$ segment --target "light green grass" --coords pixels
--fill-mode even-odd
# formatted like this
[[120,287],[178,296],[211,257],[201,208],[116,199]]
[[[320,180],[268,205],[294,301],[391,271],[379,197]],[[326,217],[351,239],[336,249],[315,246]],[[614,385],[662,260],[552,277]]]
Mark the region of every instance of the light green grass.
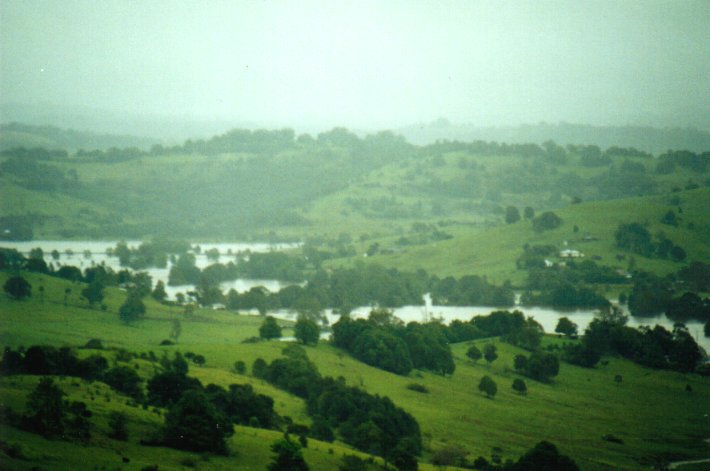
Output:
[[[512,370],[513,356],[524,351],[496,341],[500,357],[490,367],[480,360],[476,365],[464,357],[468,344],[452,345],[457,368],[453,376],[446,377],[416,371],[407,377],[394,375],[361,363],[340,350],[322,342],[316,347],[305,348],[323,376],[344,377],[348,384],[362,387],[372,394],[385,395],[417,418],[423,432],[426,461],[433,451],[451,443],[464,447],[472,458],[491,455],[494,447],[500,447],[504,458],[515,459],[543,438],[554,442],[563,453],[573,456],[584,470],[619,469],[640,469],[640,461],[661,454],[679,459],[696,459],[710,456],[710,448],[701,440],[710,437],[710,399],[710,380],[698,376],[646,369],[620,359],[610,358],[608,365],[589,370],[562,363],[559,376],[549,385],[525,379],[530,393],[521,397],[510,388],[516,375]],[[181,316],[181,310],[149,303],[146,319],[128,327],[120,322],[115,310],[125,294],[117,290],[108,290],[108,312],[89,310],[71,303],[68,307],[34,298],[17,302],[0,296],[0,343],[11,346],[41,344],[82,346],[89,338],[101,338],[105,345],[141,352],[152,350],[158,355],[191,351],[206,356],[205,367],[191,366],[190,373],[206,384],[250,383],[259,392],[274,397],[276,411],[301,423],[311,423],[302,400],[249,376],[232,372],[234,361],[243,360],[250,371],[256,357],[270,361],[279,356],[284,344],[280,342],[242,343],[244,339],[256,334],[261,318],[220,311],[199,310],[193,317],[181,319],[183,333],[177,345],[166,347],[157,345],[169,332],[169,319]],[[248,430],[235,436],[232,447],[241,459],[256,455],[255,461],[268,460],[267,432]],[[178,463],[179,452],[134,446],[130,453],[169,463]],[[45,285],[48,299],[63,292],[64,281],[31,274],[29,281]],[[487,399],[476,389],[482,375],[490,375],[499,386],[495,399]],[[51,443],[43,454],[79,453],[77,446]],[[10,431],[12,441],[27,442],[31,449],[37,439],[17,431]],[[7,385],[11,378],[2,383],[2,395],[15,402],[22,395]],[[424,394],[406,389],[413,382],[424,384],[431,392]],[[148,361],[135,360],[145,378],[153,371]],[[601,437],[608,433],[625,440],[623,445],[606,442]],[[210,458],[209,469],[220,469],[223,458]],[[108,445],[108,451],[97,451],[97,456],[114,457],[113,443]],[[315,469],[332,469],[329,454]],[[151,415],[144,415],[146,432],[152,426]],[[624,378],[620,385],[613,380],[618,373]],[[307,451],[307,460],[318,463],[319,456],[310,457]],[[691,384],[693,392],[685,392],[686,384]],[[546,343],[560,341],[551,337]],[[49,463],[40,456],[39,462]]]

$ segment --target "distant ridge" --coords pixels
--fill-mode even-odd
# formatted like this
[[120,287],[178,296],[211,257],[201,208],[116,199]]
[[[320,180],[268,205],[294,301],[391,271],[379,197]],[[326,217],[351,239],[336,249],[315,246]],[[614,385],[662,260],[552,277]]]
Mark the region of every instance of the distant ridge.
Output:
[[434,142],[438,140],[455,140],[468,142],[478,140],[512,143],[541,143],[551,139],[560,145],[575,144],[595,144],[602,148],[607,148],[612,146],[631,147],[658,155],[670,149],[685,149],[695,152],[703,152],[710,149],[710,132],[695,128],[658,128],[647,126],[598,126],[566,123],[552,124],[544,123],[504,127],[481,127],[464,124],[458,125],[449,123],[446,119],[440,119],[431,123],[405,127],[397,130],[411,143],[420,145]]
[[154,139],[142,137],[126,135],[103,134],[86,131],[79,131],[71,129],[63,129],[53,126],[38,126],[12,122],[12,123],[0,125],[0,150],[5,150],[20,147],[30,148],[39,147],[50,149],[81,150],[105,150],[113,147],[120,148],[133,147],[146,150],[156,143]]

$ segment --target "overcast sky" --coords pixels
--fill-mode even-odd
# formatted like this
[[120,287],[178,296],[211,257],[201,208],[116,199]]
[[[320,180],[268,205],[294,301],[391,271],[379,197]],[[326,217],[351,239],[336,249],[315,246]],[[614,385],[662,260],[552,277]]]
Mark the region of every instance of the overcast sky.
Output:
[[453,122],[491,125],[565,121],[594,124],[645,124],[668,118],[668,125],[686,125],[684,117],[710,111],[710,1],[444,1],[155,1],[1,0],[0,5],[0,94],[2,102],[45,103],[103,108],[134,113],[234,119],[269,126],[344,126],[366,128],[394,127],[446,117]]

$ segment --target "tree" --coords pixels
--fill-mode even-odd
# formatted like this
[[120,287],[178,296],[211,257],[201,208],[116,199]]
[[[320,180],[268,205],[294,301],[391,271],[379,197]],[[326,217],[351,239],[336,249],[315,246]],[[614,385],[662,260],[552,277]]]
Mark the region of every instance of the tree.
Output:
[[302,455],[301,446],[297,443],[291,440],[287,433],[283,438],[278,440],[271,445],[272,452],[276,454],[267,469],[270,471],[308,471],[309,468]]
[[282,336],[281,328],[275,318],[271,316],[267,316],[264,320],[262,324],[259,329],[260,338],[268,340],[278,338]]
[[497,349],[495,345],[493,344],[488,344],[484,346],[484,350],[483,355],[485,359],[489,365],[498,358]]
[[537,232],[541,232],[554,229],[558,227],[562,224],[562,219],[553,212],[551,211],[547,211],[534,218],[532,221],[533,229]]
[[163,302],[167,297],[167,293],[165,290],[165,285],[163,281],[162,280],[158,280],[154,289],[151,294],[152,297],[156,300],[160,302]]
[[55,385],[53,379],[48,377],[42,377],[35,389],[28,396],[26,409],[27,413],[23,417],[23,422],[27,428],[36,433],[46,436],[56,436],[61,435],[64,430],[64,421],[66,414],[65,404],[63,399],[64,393],[59,386]]
[[164,441],[166,445],[174,448],[198,452],[212,452],[226,455],[227,447],[225,439],[233,434],[233,427],[231,422],[221,414],[207,398],[203,392],[195,390],[187,390],[182,395],[179,401],[170,408],[165,418],[164,435]]
[[3,287],[5,292],[11,297],[18,300],[31,296],[31,286],[23,277],[19,276],[15,276],[8,278]]
[[102,381],[109,385],[110,387],[139,401],[143,399],[143,391],[142,386],[143,380],[136,372],[133,368],[126,366],[117,366],[106,371]]
[[551,443],[546,441],[542,441],[520,458],[511,468],[512,471],[546,471],[550,470],[561,471],[578,471],[579,469],[575,462],[569,457],[560,454],[555,446]]
[[704,328],[704,334],[706,337],[710,337],[710,320],[708,320],[705,325]]
[[512,389],[522,395],[528,394],[527,393],[527,388],[526,384],[523,379],[517,378],[513,381],[512,385]]
[[297,340],[306,345],[311,344],[315,346],[318,342],[320,334],[320,329],[315,321],[304,316],[299,316],[299,317],[294,327],[294,335]]
[[493,381],[491,377],[486,375],[480,381],[478,387],[479,391],[483,392],[488,398],[492,398],[496,395],[497,391],[497,384]]
[[68,287],[64,289],[64,306],[67,306],[68,302],[68,298],[72,291],[71,288]]
[[577,331],[578,327],[576,323],[572,322],[569,318],[565,317],[561,317],[558,321],[557,325],[555,329],[555,332],[565,335],[569,337],[573,337],[577,335]]
[[476,345],[472,345],[467,351],[466,354],[468,358],[475,362],[480,359],[482,358],[482,354],[480,350]]
[[132,291],[129,291],[127,298],[119,309],[119,318],[125,323],[129,323],[136,320],[144,315],[146,311],[145,306],[138,294]]
[[94,305],[103,301],[104,297],[104,292],[103,294],[104,287],[103,283],[97,279],[94,279],[87,287],[83,289],[81,293],[84,298],[89,302],[89,305],[93,307]]
[[529,220],[534,218],[535,214],[535,212],[533,208],[529,206],[528,206],[524,208],[524,217]]
[[125,413],[114,411],[109,415],[108,424],[110,428],[109,436],[115,440],[126,441],[128,437],[128,434],[126,426],[127,424],[127,417]]
[[521,218],[519,211],[516,206],[508,206],[507,208],[506,206],[505,217],[505,222],[509,224],[512,224],[519,221]]

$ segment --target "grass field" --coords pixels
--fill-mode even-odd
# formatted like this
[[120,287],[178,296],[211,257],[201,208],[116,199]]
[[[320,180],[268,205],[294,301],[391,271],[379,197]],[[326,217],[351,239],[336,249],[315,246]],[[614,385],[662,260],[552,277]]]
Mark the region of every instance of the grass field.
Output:
[[[524,245],[554,245],[560,249],[573,248],[582,251],[587,258],[598,257],[600,264],[627,269],[631,257],[636,268],[664,275],[676,271],[683,265],[669,260],[652,259],[622,251],[615,246],[614,234],[620,223],[638,222],[645,225],[652,235],[662,232],[670,239],[687,251],[687,260],[710,261],[710,220],[706,217],[710,212],[710,190],[706,188],[659,196],[650,196],[602,202],[592,202],[569,206],[555,211],[564,222],[556,229],[539,233],[534,231],[529,221],[522,220],[514,224],[487,228],[472,228],[464,226],[447,230],[454,235],[452,239],[420,246],[398,248],[394,253],[369,257],[370,261],[410,272],[420,268],[441,276],[486,275],[489,280],[499,283],[509,279],[514,283],[522,282],[527,273],[516,269],[515,261],[522,253]],[[682,207],[682,223],[677,227],[661,224],[660,220],[669,209],[676,209]],[[393,246],[394,237],[381,242],[382,247]],[[670,204],[673,197],[680,198],[680,205]],[[618,253],[626,254],[626,258],[620,261],[615,258]],[[339,260],[332,264],[345,264],[351,261]],[[585,241],[584,236],[590,236],[597,240]]]
[[[417,418],[424,436],[426,462],[432,452],[446,445],[459,445],[469,452],[469,459],[495,453],[512,460],[544,438],[556,444],[562,453],[572,456],[584,470],[648,468],[654,460],[696,459],[710,457],[710,447],[702,440],[710,436],[710,380],[694,375],[645,369],[618,358],[607,358],[609,364],[588,370],[562,363],[559,376],[549,385],[526,379],[529,394],[522,396],[511,390],[513,357],[523,351],[491,338],[478,343],[496,342],[500,357],[490,366],[480,360],[476,365],[464,356],[469,344],[456,344],[452,346],[457,368],[451,377],[416,371],[404,378],[367,366],[324,342],[306,350],[324,376],[343,376],[350,385],[359,385],[372,394],[386,395]],[[149,301],[146,318],[128,326],[121,323],[116,312],[126,293],[107,288],[106,311],[88,308],[79,297],[82,285],[28,273],[34,296],[21,302],[0,295],[0,346],[44,344],[79,346],[91,338],[100,338],[105,346],[158,354],[190,351],[206,356],[205,366],[192,366],[189,373],[207,384],[251,383],[256,391],[274,397],[276,411],[301,423],[310,423],[303,401],[248,375],[235,374],[231,368],[236,360],[244,361],[250,372],[252,362],[259,357],[269,361],[279,356],[283,342],[241,343],[245,339],[257,334],[261,318],[222,311],[199,310],[187,318],[180,309],[163,306]],[[8,469],[30,469],[34,464],[53,469],[92,469],[94,465],[121,468],[121,455],[131,458],[129,469],[159,462],[161,469],[182,469],[180,461],[193,456],[179,451],[139,446],[138,440],[159,427],[162,419],[154,411],[131,407],[101,382],[90,385],[68,378],[61,383],[68,395],[88,401],[94,416],[95,437],[88,446],[48,440],[10,428],[2,430],[2,441],[21,444],[26,460],[9,461]],[[230,441],[231,457],[193,457],[199,469],[263,469],[270,458],[269,445],[279,433],[239,426]],[[335,469],[342,453],[353,453],[343,445],[312,442],[304,454],[312,469]],[[24,399],[38,377],[11,377],[0,380],[0,394],[4,403],[21,411]],[[129,443],[116,442],[105,437],[107,414],[118,407],[130,414]],[[498,385],[498,395],[489,400],[476,389],[482,375],[490,375]],[[180,318],[183,331],[176,346],[160,346],[160,341],[168,337],[171,319]],[[136,360],[141,376],[149,377],[153,370],[148,361]],[[423,394],[406,389],[409,383],[424,384],[430,393]],[[63,293],[66,286],[73,288],[67,307],[63,303]],[[604,434],[620,437],[623,445],[602,440]],[[44,302],[38,298],[38,285],[45,286]],[[614,381],[615,374],[623,377],[621,384]],[[557,338],[547,337],[544,342],[559,342]],[[8,276],[2,273],[0,283]]]

